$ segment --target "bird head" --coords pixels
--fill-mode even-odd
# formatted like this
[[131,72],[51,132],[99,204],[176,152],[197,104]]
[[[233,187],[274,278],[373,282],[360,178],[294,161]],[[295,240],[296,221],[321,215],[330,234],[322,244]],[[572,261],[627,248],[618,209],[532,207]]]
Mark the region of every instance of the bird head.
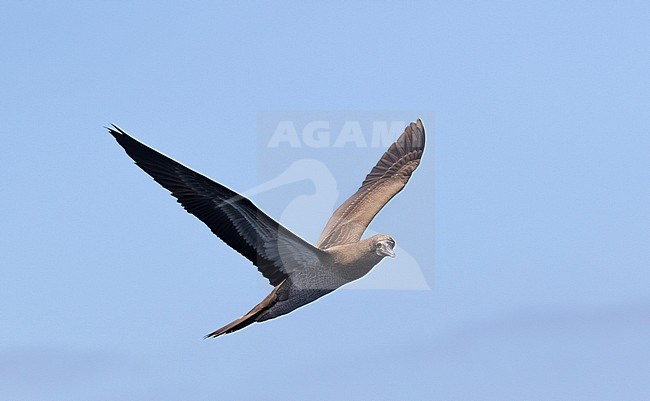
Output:
[[393,249],[395,245],[395,241],[391,237],[387,235],[378,235],[373,238],[372,244],[374,252],[378,255],[382,257],[388,256],[391,257],[395,257],[395,253]]

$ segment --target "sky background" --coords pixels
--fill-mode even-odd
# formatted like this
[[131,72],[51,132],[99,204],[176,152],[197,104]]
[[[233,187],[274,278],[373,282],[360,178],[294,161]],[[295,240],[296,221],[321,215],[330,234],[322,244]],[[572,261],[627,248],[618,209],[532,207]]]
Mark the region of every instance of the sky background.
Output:
[[[332,1],[317,5],[300,2],[65,2],[7,1],[0,15],[0,183],[0,399],[15,400],[419,400],[650,400],[650,17],[650,3],[643,1],[605,2],[406,2]],[[259,140],[272,129],[258,121],[268,111],[304,116],[308,112],[348,111],[356,119],[364,109],[389,120],[398,112],[410,121],[423,116],[429,140],[423,161],[405,190],[380,213],[370,229],[391,234],[415,262],[431,290],[340,290],[287,316],[209,342],[201,337],[244,313],[271,290],[249,262],[222,243],[133,164],[102,126],[115,122],[137,138],[235,190],[246,191],[265,181],[278,166]],[[299,155],[286,148],[277,160],[323,160],[337,181],[337,204],[354,192],[383,149],[345,149],[339,160],[301,147]],[[302,209],[283,210],[289,198],[316,193],[307,180],[252,197],[259,206],[311,241],[314,235],[290,223]],[[400,254],[376,270],[400,271]],[[309,217],[324,222],[331,209]]]

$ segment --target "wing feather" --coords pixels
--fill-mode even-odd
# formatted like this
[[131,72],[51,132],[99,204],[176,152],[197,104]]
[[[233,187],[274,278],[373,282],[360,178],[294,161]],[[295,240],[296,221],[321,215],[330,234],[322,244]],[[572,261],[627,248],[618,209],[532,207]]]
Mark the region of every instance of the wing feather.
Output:
[[139,167],[170,192],[185,209],[206,224],[214,234],[253,263],[273,287],[279,284],[295,271],[319,264],[323,252],[300,238],[282,226],[259,209],[248,199],[150,148],[131,137],[118,127],[114,126],[107,129]]
[[339,206],[327,223],[319,239],[316,244],[319,248],[324,249],[337,245],[349,244],[360,240],[363,233],[374,217],[388,201],[403,189],[413,172],[418,166],[423,153],[425,142],[425,132],[422,122],[418,119],[416,123],[411,123],[397,141],[390,146],[367,176],[356,193]]

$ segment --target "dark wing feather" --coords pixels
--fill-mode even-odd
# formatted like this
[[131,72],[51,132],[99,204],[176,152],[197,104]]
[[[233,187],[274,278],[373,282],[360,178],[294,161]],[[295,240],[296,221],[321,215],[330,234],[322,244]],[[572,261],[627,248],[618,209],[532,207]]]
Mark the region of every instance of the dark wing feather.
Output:
[[294,271],[319,264],[323,252],[292,233],[260,210],[248,199],[167,157],[139,142],[114,125],[109,131],[137,165],[169,191],[188,212],[194,215],[207,225],[218,237],[253,263],[272,286],[278,285]]
[[374,217],[390,199],[402,190],[419,164],[425,145],[425,131],[420,119],[410,124],[396,142],[391,145],[368,175],[357,192],[342,204],[334,213],[327,223],[317,243],[318,248],[324,249],[337,245],[347,244],[359,241],[363,233]]

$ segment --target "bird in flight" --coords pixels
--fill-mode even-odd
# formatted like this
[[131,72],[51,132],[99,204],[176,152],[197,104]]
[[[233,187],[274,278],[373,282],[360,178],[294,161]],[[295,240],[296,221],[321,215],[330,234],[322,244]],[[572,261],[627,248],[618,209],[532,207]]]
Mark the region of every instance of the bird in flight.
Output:
[[315,245],[310,244],[284,227],[255,206],[249,199],[194,171],[134,139],[115,125],[107,129],[139,167],[170,192],[185,209],[207,225],[214,234],[253,263],[273,287],[269,295],[242,317],[205,336],[216,337],[239,330],[255,322],[262,322],[285,314],[314,301],[340,287],[365,275],[386,256],[394,257],[395,239],[382,233],[362,240],[362,235],[374,217],[392,197],[401,191],[420,162],[425,144],[425,131],[420,119],[406,127],[402,135],[391,145],[363,181],[359,189],[336,210],[329,220]]

